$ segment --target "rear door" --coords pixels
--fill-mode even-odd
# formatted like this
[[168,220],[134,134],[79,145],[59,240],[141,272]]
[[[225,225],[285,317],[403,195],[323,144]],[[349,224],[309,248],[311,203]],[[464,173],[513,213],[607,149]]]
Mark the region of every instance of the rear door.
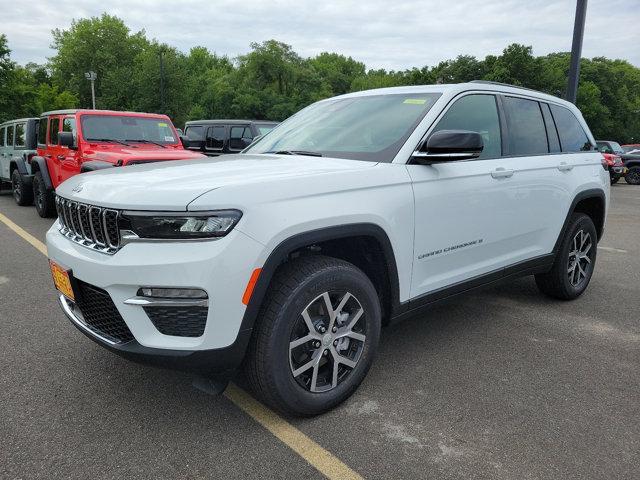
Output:
[[10,163],[12,156],[14,147],[13,145],[14,141],[15,125],[13,124],[7,124],[6,127],[5,140],[4,145],[2,148],[2,153],[0,157],[2,161],[1,169],[1,173],[3,178],[9,178]]
[[9,167],[9,162],[6,156],[5,147],[6,125],[1,127],[0,128],[0,177],[8,179]]
[[62,182],[62,163],[65,157],[62,147],[59,146],[58,142],[60,127],[60,116],[56,115],[51,115],[48,120],[48,131],[46,148],[44,152],[44,157],[46,161],[50,177],[54,188],[56,188]]
[[217,156],[223,153],[227,144],[227,130],[225,125],[212,125],[207,127],[205,150],[207,155]]
[[229,128],[229,138],[228,151],[231,153],[238,153],[250,145],[253,139],[253,134],[250,125],[231,125]]

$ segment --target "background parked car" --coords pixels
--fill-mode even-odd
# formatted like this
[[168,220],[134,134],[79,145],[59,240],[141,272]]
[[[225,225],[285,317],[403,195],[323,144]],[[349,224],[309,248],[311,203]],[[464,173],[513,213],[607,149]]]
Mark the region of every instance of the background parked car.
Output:
[[199,120],[186,122],[185,127],[185,134],[189,143],[188,149],[200,151],[210,156],[216,156],[227,153],[238,153],[251,144],[256,137],[264,135],[273,129],[279,123],[267,121],[245,120]]
[[622,148],[626,154],[635,154],[640,155],[640,144],[628,144],[626,145],[621,145]]
[[625,181],[629,184],[636,185],[640,185],[640,155],[628,153],[617,142],[611,141],[597,141],[597,148],[604,154],[611,154],[620,156],[626,170],[625,175]]
[[33,173],[31,167],[31,159],[36,153],[36,141],[39,118],[23,118],[8,121],[0,125],[0,186],[10,183],[16,203],[20,205],[29,205],[33,202],[32,187]]
[[65,180],[77,174],[94,170],[144,163],[173,160],[205,158],[202,154],[186,151],[169,118],[165,115],[134,112],[125,112],[102,110],[61,110],[43,113],[39,123],[37,154],[30,160],[33,171],[33,191],[36,208],[41,217],[52,216],[55,212],[54,189]]
[[602,153],[605,162],[610,175],[610,180],[612,185],[618,182],[620,178],[624,176],[624,172],[625,168],[621,157],[617,155],[613,154],[606,153]]

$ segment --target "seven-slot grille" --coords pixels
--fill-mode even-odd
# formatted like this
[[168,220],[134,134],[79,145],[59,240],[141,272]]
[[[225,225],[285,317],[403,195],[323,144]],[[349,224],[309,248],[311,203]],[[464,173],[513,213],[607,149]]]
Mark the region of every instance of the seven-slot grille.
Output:
[[55,201],[62,234],[75,242],[101,252],[111,254],[115,253],[120,246],[120,238],[118,226],[118,219],[119,211],[80,203],[57,196]]

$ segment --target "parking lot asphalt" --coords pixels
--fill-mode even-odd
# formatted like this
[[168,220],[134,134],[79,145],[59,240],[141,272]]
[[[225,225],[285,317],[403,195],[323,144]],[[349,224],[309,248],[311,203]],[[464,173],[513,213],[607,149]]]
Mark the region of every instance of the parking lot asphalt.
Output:
[[[311,419],[289,418],[285,420],[365,478],[489,478],[493,479],[580,478],[639,478],[640,470],[640,261],[636,246],[640,238],[640,188],[624,184],[612,186],[612,200],[604,239],[600,243],[595,274],[585,295],[570,303],[549,300],[539,294],[531,277],[476,292],[436,306],[426,314],[388,327],[383,332],[379,353],[367,378],[351,399],[330,413]],[[322,474],[227,398],[207,395],[193,388],[187,375],[132,364],[106,351],[84,337],[67,320],[58,307],[45,256],[0,221],[0,478],[322,478]],[[53,220],[39,219],[33,207],[17,207],[8,192],[0,195],[0,212],[41,241]]]

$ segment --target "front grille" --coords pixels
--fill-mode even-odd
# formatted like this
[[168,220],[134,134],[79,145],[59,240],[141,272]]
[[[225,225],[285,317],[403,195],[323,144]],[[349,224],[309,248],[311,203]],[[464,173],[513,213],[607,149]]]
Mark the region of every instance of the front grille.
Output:
[[66,199],[62,197],[56,196],[56,207],[61,228],[61,233],[75,242],[101,252],[111,254],[115,253],[120,246],[120,238],[118,226],[119,211],[101,207],[89,205]]
[[81,313],[88,328],[98,335],[118,344],[126,343],[135,339],[127,326],[108,293],[102,289],[76,279],[79,291],[75,302]]
[[204,332],[208,310],[207,306],[170,306],[164,307],[156,306],[143,307],[149,318],[159,332],[166,335],[185,337],[200,337]]

